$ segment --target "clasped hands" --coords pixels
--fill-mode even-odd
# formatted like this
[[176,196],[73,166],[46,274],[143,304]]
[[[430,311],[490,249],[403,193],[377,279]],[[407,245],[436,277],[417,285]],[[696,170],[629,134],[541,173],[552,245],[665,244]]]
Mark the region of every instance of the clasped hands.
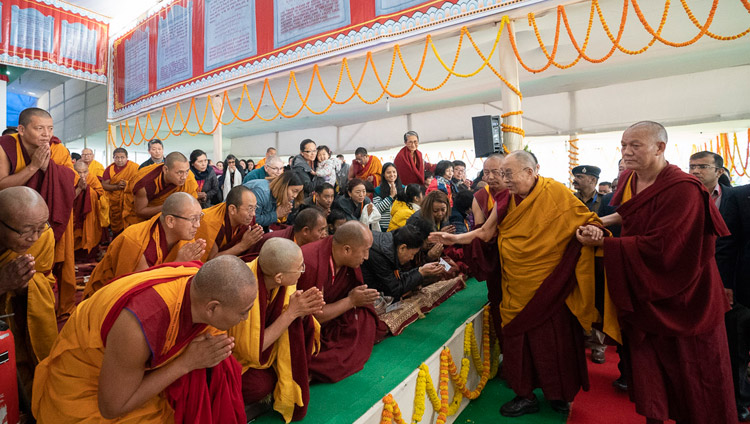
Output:
[[593,225],[585,225],[578,228],[576,232],[576,237],[580,243],[586,246],[603,246],[604,232],[600,227]]

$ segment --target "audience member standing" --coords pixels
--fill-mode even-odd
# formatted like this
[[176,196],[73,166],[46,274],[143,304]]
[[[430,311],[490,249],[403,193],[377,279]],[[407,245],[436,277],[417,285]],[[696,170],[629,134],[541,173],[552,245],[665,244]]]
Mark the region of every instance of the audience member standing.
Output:
[[225,162],[226,165],[223,173],[219,179],[219,183],[222,189],[222,195],[224,201],[227,197],[232,188],[237,186],[242,185],[243,177],[241,170],[237,168],[237,158],[231,154],[226,157]]
[[198,185],[197,198],[202,208],[209,208],[219,200],[220,191],[218,178],[212,168],[208,166],[208,160],[205,152],[198,149],[191,152],[190,159],[190,168],[194,175]]
[[163,144],[161,140],[155,138],[149,141],[147,145],[150,158],[139,166],[139,169],[151,165],[164,162],[164,151]]

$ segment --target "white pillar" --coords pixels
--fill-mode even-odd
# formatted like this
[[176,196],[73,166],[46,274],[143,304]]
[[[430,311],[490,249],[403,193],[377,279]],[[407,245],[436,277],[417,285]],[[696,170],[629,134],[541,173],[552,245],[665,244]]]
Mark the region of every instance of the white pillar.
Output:
[[[209,100],[213,102],[213,107],[216,112],[216,114],[212,112],[213,124],[216,128],[213,134],[213,163],[223,160],[223,126],[220,121],[221,115],[221,110],[223,99],[219,94],[215,96],[211,96]],[[216,115],[217,114],[219,114],[218,119]]]
[[7,123],[7,82],[3,80],[0,80],[0,132],[6,129]]
[[[507,148],[511,151],[523,149],[523,135],[507,130],[513,128],[522,130],[523,126],[522,121],[522,114],[506,115],[510,113],[522,111],[521,106],[521,98],[504,83],[501,83],[502,94],[503,124],[503,141]],[[509,33],[514,31],[514,26],[513,21],[509,21],[505,26],[498,48],[499,56],[499,72],[509,83],[520,90],[518,65],[516,57],[511,46]]]
[[115,129],[112,123],[108,124],[108,129],[107,136],[105,142],[105,161],[104,165],[107,166],[112,163],[112,153],[115,148],[110,141],[110,133],[112,137],[112,141],[116,142],[115,134],[112,132],[116,130]]

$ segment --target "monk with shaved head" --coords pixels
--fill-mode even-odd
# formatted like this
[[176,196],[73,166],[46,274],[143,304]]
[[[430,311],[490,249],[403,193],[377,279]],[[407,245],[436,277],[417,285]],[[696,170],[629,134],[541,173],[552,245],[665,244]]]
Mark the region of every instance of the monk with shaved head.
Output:
[[187,193],[177,192],[169,196],[164,203],[162,212],[149,220],[129,227],[113,240],[104,256],[94,269],[84,291],[84,296],[88,297],[117,277],[168,262],[184,262],[198,260],[205,254],[205,239],[194,240],[203,214],[197,199]]
[[94,159],[94,151],[89,148],[84,148],[81,152],[81,161],[83,162],[88,166],[89,172],[98,178],[102,178],[104,170],[104,166],[99,162]]
[[369,229],[357,221],[349,221],[339,227],[334,235],[302,246],[306,269],[299,282],[299,287],[304,290],[315,286],[324,293],[325,305],[321,312],[315,314],[316,319],[321,323],[321,349],[319,354],[313,358],[310,364],[310,374],[313,380],[328,382],[336,382],[361,370],[371,353],[374,343],[384,335],[383,329],[373,307],[373,303],[379,296],[377,290],[368,288],[363,279],[360,266],[369,256],[369,251],[373,241],[373,236]]
[[127,186],[129,181],[138,171],[138,164],[128,160],[128,153],[126,149],[122,148],[118,148],[113,151],[113,163],[108,166],[104,171],[101,182],[106,194],[110,208],[109,213],[110,227],[115,236],[124,230],[123,217],[122,219],[124,196],[124,191]]
[[660,423],[670,418],[679,423],[736,423],[738,414],[734,399],[732,377],[724,317],[729,306],[715,260],[715,244],[717,236],[728,236],[729,232],[714,201],[698,179],[666,161],[664,154],[668,140],[665,128],[657,122],[646,121],[633,124],[622,134],[621,149],[625,169],[619,176],[619,183],[611,203],[618,212],[603,219],[607,225],[613,223],[623,225],[620,237],[600,237],[588,228],[581,229],[579,239],[585,244],[603,246],[605,271],[610,294],[617,307],[629,358],[625,365],[633,379],[628,385],[637,412],[646,417],[648,423]]
[[253,405],[252,410],[259,409],[259,403],[273,394],[275,410],[280,413],[286,422],[303,418],[306,412],[309,400],[308,359],[315,352],[318,345],[319,326],[311,314],[320,312],[324,304],[322,293],[316,287],[303,291],[297,289],[297,281],[305,271],[305,265],[300,248],[293,241],[282,238],[272,238],[265,243],[258,258],[247,264],[259,282],[258,300],[247,318],[228,332],[236,341],[234,355],[243,366],[242,386],[245,403]]
[[180,192],[188,193],[197,199],[198,185],[193,174],[190,170],[189,161],[182,153],[173,152],[165,157],[164,163],[158,163],[140,168],[124,190],[123,210],[122,214],[126,228],[130,225],[148,220],[162,211],[162,206],[167,198],[173,193]]
[[[591,212],[563,184],[539,175],[539,166],[534,155],[526,151],[515,151],[508,155],[498,170],[510,195],[502,199],[496,198],[496,205],[482,227],[465,234],[434,233],[430,238],[448,244],[467,244],[477,237],[487,242],[497,235],[497,247],[501,265],[499,311],[504,357],[504,377],[517,396],[500,408],[500,415],[514,417],[539,411],[539,402],[533,392],[537,388],[541,388],[546,399],[555,411],[565,414],[569,412],[570,404],[580,389],[589,389],[582,330],[590,331],[592,323],[602,319],[594,304],[594,248],[582,246],[576,238],[576,232],[580,226],[589,225],[601,234],[601,223],[595,213]],[[615,318],[604,322],[604,330],[619,341],[619,330]],[[611,304],[604,302],[605,308]]]
[[239,256],[252,247],[256,246],[264,234],[261,226],[255,223],[255,214],[257,207],[257,200],[255,194],[247,187],[240,185],[232,188],[227,194],[225,202],[203,210],[204,214],[196,237],[206,240],[206,251],[202,260],[206,260],[221,255],[232,255]]
[[22,399],[30,400],[34,369],[39,362],[47,356],[57,335],[57,328],[55,312],[55,297],[52,290],[55,280],[51,273],[54,256],[54,235],[48,224],[49,213],[43,198],[35,191],[27,187],[12,187],[0,191],[0,315],[7,316],[4,320],[9,323],[14,336],[17,373],[22,384],[19,388]]
[[[48,358],[39,365],[34,382],[33,413],[38,422],[60,423],[101,422],[114,419],[124,423],[194,422],[199,423],[247,423],[241,396],[240,365],[232,355],[236,340],[224,332],[246,318],[256,299],[257,287],[255,278],[244,262],[233,256],[221,256],[199,267],[199,263],[170,264],[122,277],[80,304],[63,328]],[[210,367],[210,380],[206,375]]]
[[[99,180],[90,170],[89,166],[83,161],[77,161],[74,165],[74,169],[78,173],[80,178],[76,188],[76,195],[73,212],[74,218],[74,232],[75,250],[82,249],[89,253],[100,244],[102,233],[102,228],[100,217],[103,212],[101,199],[104,197],[104,190]],[[108,215],[108,208],[106,212]]]
[[75,306],[75,294],[76,290],[73,217],[72,211],[78,177],[73,169],[70,154],[58,138],[54,136],[54,125],[51,115],[45,110],[36,107],[23,110],[19,115],[18,133],[0,137],[0,189],[17,186],[26,186],[38,191],[47,205],[49,212],[49,222],[55,236],[55,265],[52,271],[57,281],[59,299],[56,308],[59,316],[67,315]]
[[316,206],[304,208],[297,214],[293,225],[280,230],[270,232],[263,235],[260,240],[243,253],[241,257],[245,260],[249,261],[257,257],[261,249],[268,240],[275,238],[284,238],[292,241],[300,247],[312,242],[320,240],[328,236],[328,230],[326,218],[322,209]]
[[[464,260],[473,272],[472,276],[476,277],[480,281],[486,281],[491,315],[495,328],[501,328],[501,322],[499,305],[502,297],[500,278],[501,273],[496,236],[487,242],[476,238],[471,244],[464,246]],[[479,227],[485,222],[497,205],[507,205],[509,194],[502,175],[503,164],[506,157],[502,154],[493,154],[486,158],[483,164],[483,175],[482,180],[488,184],[476,191],[472,203],[475,229]]]

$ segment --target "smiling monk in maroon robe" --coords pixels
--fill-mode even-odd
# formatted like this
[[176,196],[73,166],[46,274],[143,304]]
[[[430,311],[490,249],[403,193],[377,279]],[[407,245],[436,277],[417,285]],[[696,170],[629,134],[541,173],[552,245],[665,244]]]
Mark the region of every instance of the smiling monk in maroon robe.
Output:
[[[629,344],[632,380],[628,385],[638,413],[644,415],[649,423],[659,423],[670,418],[680,423],[737,423],[727,341],[724,326],[724,314],[729,308],[714,258],[716,237],[729,234],[716,206],[698,180],[666,162],[664,155],[667,139],[666,130],[656,122],[639,122],[626,130],[622,137],[622,156],[627,169],[620,176],[620,184],[611,204],[619,207],[611,219],[622,222],[621,238],[604,238],[604,262],[610,294],[618,309],[622,331]],[[582,243],[593,244],[590,238],[581,238]]]
[[315,286],[322,291],[326,303],[322,312],[314,315],[321,324],[321,349],[317,356],[313,357],[309,367],[311,376],[314,381],[331,382],[339,381],[361,370],[370,356],[374,343],[385,334],[385,327],[378,318],[373,306],[374,301],[378,298],[378,291],[367,288],[363,281],[360,266],[367,257],[374,238],[369,230],[357,221],[350,221],[339,227],[334,235],[302,247],[306,269],[298,283],[298,288],[305,290]]

